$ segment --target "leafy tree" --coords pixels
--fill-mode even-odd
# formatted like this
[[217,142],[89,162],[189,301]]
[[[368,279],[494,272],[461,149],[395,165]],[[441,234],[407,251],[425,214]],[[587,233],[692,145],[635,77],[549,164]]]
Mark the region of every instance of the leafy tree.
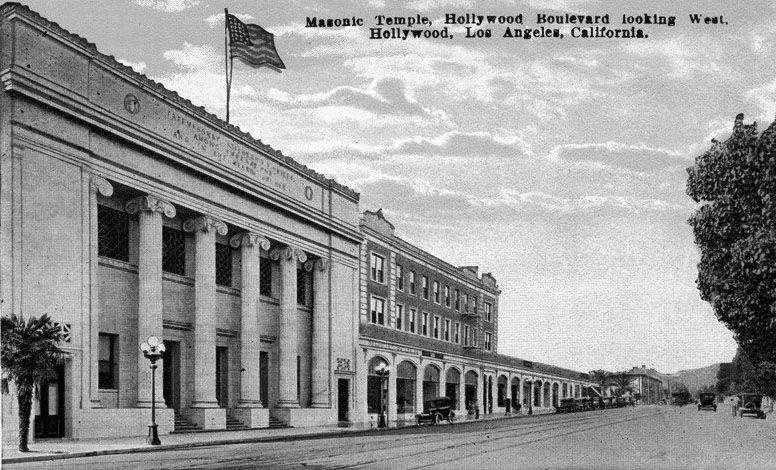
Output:
[[632,379],[631,375],[624,371],[612,373],[610,377],[611,381],[610,383],[616,387],[616,391],[615,392],[617,396],[621,396],[628,392],[632,392],[633,388],[631,384]]
[[717,393],[716,391],[716,387],[713,385],[708,384],[703,386],[698,389],[698,394],[705,393]]
[[711,304],[718,319],[733,331],[739,344],[755,363],[763,361],[776,362],[776,294],[776,121],[758,137],[756,124],[743,125],[743,113],[736,117],[732,135],[724,142],[713,140],[711,148],[696,158],[694,166],[688,169],[687,194],[701,205],[689,220],[701,253],[697,283],[702,299]]
[[56,368],[64,359],[64,352],[56,345],[60,338],[60,330],[51,323],[47,314],[37,318],[33,317],[25,321],[23,317],[13,315],[0,317],[0,330],[2,335],[1,356],[1,363],[4,375],[15,383],[19,411],[19,451],[28,452],[28,439],[33,392],[40,382],[54,376]]
[[717,373],[717,380],[715,388],[716,393],[722,395],[727,395],[731,394],[731,387],[732,363],[721,363]]
[[607,371],[598,369],[600,370],[589,371],[591,381],[599,386],[602,397],[605,393],[605,388],[611,384],[611,373]]

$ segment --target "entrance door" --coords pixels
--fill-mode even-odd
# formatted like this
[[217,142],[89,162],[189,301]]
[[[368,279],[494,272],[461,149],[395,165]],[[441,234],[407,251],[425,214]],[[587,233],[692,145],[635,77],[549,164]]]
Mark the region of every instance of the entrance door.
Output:
[[166,352],[163,356],[163,395],[165,404],[168,408],[172,408],[179,412],[180,408],[180,343],[173,341],[165,341]]
[[338,378],[338,420],[341,422],[348,422],[349,404],[349,391],[350,387],[348,379]]
[[216,397],[219,407],[224,408],[228,407],[228,347],[216,347]]
[[260,399],[263,407],[268,409],[268,394],[269,386],[268,388],[269,368],[269,357],[268,352],[262,351],[260,354]]
[[54,378],[40,383],[39,390],[39,400],[35,415],[34,424],[34,436],[37,438],[56,437],[62,437],[64,433],[64,406],[65,402],[64,397],[64,366],[58,366]]

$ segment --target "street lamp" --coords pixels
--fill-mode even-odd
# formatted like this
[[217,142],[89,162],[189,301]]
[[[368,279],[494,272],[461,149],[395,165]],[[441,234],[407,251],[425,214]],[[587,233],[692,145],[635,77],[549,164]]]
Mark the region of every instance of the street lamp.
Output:
[[534,393],[535,393],[534,389],[535,381],[531,380],[533,381],[529,381],[530,385],[530,392],[528,402],[528,415],[532,415],[533,413],[532,408],[532,404],[534,400]]
[[387,405],[385,401],[383,396],[384,392],[384,378],[390,374],[390,368],[387,364],[383,363],[375,368],[375,371],[380,378],[380,383],[379,404],[378,408],[380,413],[378,419],[378,428],[383,428],[387,426],[386,419],[386,411],[385,409]]
[[149,425],[149,432],[147,442],[152,445],[161,445],[158,433],[157,425],[155,419],[155,371],[157,368],[156,361],[159,360],[166,349],[164,344],[160,339],[155,336],[150,336],[147,341],[141,344],[140,348],[144,355],[151,363],[150,367],[152,372],[152,376],[151,425]]

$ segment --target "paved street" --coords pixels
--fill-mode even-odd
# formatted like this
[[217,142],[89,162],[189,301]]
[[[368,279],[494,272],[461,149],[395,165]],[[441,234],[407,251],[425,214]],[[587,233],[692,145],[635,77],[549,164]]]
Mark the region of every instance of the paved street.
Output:
[[718,412],[699,412],[692,406],[682,408],[662,406],[629,408],[562,415],[537,416],[518,419],[461,423],[436,427],[408,428],[379,433],[357,434],[351,436],[269,443],[240,444],[136,454],[116,455],[14,465],[6,468],[109,468],[113,469],[156,468],[362,468],[410,469],[415,468],[463,468],[467,469],[508,468],[664,468],[776,469],[776,422],[765,420],[732,418],[729,407],[721,406]]

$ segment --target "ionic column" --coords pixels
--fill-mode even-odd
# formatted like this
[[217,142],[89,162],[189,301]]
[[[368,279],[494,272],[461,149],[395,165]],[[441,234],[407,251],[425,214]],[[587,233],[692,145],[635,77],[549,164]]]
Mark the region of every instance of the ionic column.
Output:
[[248,232],[234,235],[229,242],[232,247],[241,249],[241,327],[240,331],[241,349],[241,393],[237,407],[261,408],[260,393],[260,337],[258,312],[259,308],[260,276],[260,249],[269,250],[270,246],[269,240],[255,233]]
[[313,270],[313,299],[312,364],[312,387],[311,408],[330,408],[329,378],[330,380],[329,350],[329,262],[323,258],[305,263],[305,268]]
[[[156,336],[163,340],[162,256],[162,216],[174,219],[176,212],[175,207],[168,202],[154,196],[146,195],[127,201],[125,208],[128,214],[138,214],[139,232],[138,271],[138,358],[137,407],[151,407],[151,386],[152,380],[149,362],[139,349],[139,344],[145,341],[151,336]],[[157,406],[164,406],[162,380],[157,380],[155,393]],[[163,377],[163,364],[158,362],[158,377]]]
[[202,216],[187,220],[183,224],[184,231],[195,233],[195,256],[194,317],[194,399],[192,403],[192,408],[218,408],[215,389],[216,379],[215,373],[216,359],[215,262],[215,247],[216,233],[226,236],[227,228],[224,222],[209,216]]
[[295,408],[299,407],[297,395],[297,276],[297,261],[304,263],[306,259],[306,255],[302,250],[289,246],[272,250],[270,255],[273,260],[279,261],[280,269],[281,292],[280,297],[280,315],[278,333],[279,372],[279,398],[277,404],[278,408]]
[[84,352],[89,358],[89,373],[88,398],[91,408],[97,408],[101,407],[99,395],[99,316],[100,312],[99,305],[99,294],[97,273],[99,266],[98,255],[98,240],[99,236],[98,223],[98,208],[97,197],[98,193],[103,196],[110,197],[113,193],[113,187],[107,180],[95,174],[90,174],[89,204],[90,224],[90,266],[90,295],[89,324],[89,350]]

